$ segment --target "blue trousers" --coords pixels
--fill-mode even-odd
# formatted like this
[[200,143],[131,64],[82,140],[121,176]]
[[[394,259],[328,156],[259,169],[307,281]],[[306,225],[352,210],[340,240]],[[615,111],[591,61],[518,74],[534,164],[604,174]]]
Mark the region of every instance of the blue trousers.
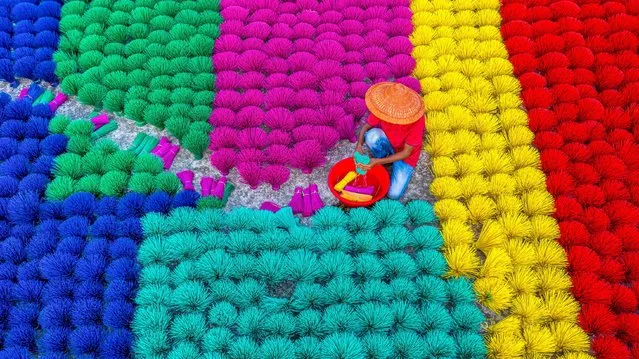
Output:
[[[398,161],[393,163],[391,176],[390,187],[388,193],[388,197],[395,200],[400,199],[404,194],[413,174],[414,168],[403,161]],[[377,158],[383,158],[388,156],[394,154],[394,150],[391,145],[389,140],[384,132],[378,128],[373,128],[366,132],[365,137],[365,142],[371,153],[372,157]]]

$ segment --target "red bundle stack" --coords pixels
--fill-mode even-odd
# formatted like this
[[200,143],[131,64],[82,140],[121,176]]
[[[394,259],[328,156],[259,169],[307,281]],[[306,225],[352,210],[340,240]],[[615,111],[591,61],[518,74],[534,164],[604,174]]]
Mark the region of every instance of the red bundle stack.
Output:
[[568,254],[569,268],[573,281],[573,293],[582,305],[580,317],[581,325],[592,337],[592,349],[598,358],[618,359],[639,357],[639,319],[638,308],[639,286],[639,59],[637,52],[639,41],[639,1],[577,1],[504,0],[502,31],[515,71],[523,87],[522,97],[530,116],[530,127],[536,134],[535,143],[541,153],[542,166],[547,175],[547,187],[556,199],[556,217],[560,223],[561,242]]

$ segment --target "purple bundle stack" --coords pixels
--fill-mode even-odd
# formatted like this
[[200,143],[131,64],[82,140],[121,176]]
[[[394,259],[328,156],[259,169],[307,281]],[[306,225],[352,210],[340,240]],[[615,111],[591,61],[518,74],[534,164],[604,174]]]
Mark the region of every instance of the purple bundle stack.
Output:
[[212,164],[225,175],[235,166],[245,182],[254,187],[265,182],[276,188],[289,179],[289,166],[307,173],[326,162],[326,153],[341,139],[355,141],[356,124],[366,112],[364,95],[371,84],[391,80],[401,82],[419,91],[419,82],[410,76],[416,63],[411,56],[412,45],[408,37],[412,30],[409,0],[335,0],[331,1],[301,0],[286,2],[275,0],[222,0],[221,35],[215,43],[213,62],[217,77],[216,86],[218,91],[210,121],[214,128],[211,134]]

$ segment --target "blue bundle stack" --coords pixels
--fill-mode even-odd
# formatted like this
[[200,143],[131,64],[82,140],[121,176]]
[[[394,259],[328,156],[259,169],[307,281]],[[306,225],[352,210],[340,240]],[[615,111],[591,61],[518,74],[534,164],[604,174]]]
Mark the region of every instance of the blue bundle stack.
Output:
[[184,191],[172,196],[163,192],[155,192],[148,195],[129,193],[120,198],[106,197],[99,199],[88,193],[77,193],[62,201],[46,201],[44,194],[52,175],[55,157],[65,152],[68,139],[64,134],[49,134],[48,126],[53,114],[46,103],[33,106],[31,96],[12,102],[8,95],[0,93],[0,358],[27,358],[38,356],[57,358],[88,355],[115,358],[129,358],[132,336],[130,330],[138,272],[136,257],[138,243],[142,238],[140,218],[149,212],[169,213],[174,208],[186,206],[195,207],[200,195],[193,191]]
[[55,64],[51,57],[57,48],[59,35],[58,29],[61,11],[61,0],[2,0],[0,4],[0,79],[11,82],[17,77],[47,81],[51,83],[56,83],[57,79],[55,75]]

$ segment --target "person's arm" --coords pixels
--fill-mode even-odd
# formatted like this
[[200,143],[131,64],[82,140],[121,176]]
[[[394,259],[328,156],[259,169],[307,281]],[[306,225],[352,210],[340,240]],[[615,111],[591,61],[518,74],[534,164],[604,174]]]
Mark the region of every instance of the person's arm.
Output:
[[362,147],[364,143],[364,139],[366,132],[372,128],[374,126],[372,126],[368,123],[364,123],[364,124],[361,128],[359,133],[358,138],[356,145],[356,151],[362,154],[363,154],[363,150]]
[[392,163],[403,160],[409,157],[415,148],[411,145],[405,144],[403,149],[399,152],[389,156],[382,158],[371,158],[370,164],[366,165],[360,164],[357,166],[366,171],[370,170],[370,169],[376,165],[384,165]]

